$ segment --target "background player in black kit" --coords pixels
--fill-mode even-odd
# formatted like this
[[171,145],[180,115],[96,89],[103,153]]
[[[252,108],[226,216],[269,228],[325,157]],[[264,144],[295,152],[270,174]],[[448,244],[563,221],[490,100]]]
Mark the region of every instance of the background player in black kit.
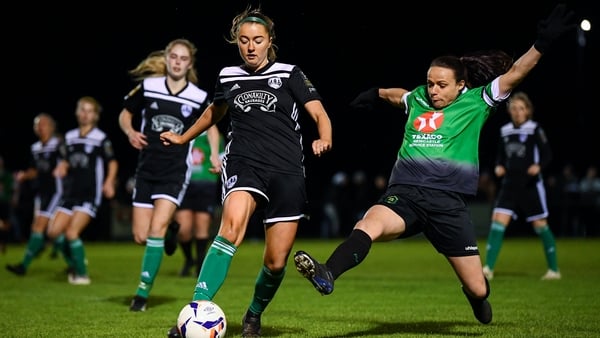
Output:
[[[168,130],[178,133],[183,133],[194,123],[207,104],[207,93],[195,85],[198,81],[195,66],[195,55],[197,50],[193,43],[185,39],[177,39],[170,42],[163,51],[153,52],[129,73],[135,78],[142,81],[124,98],[124,107],[119,116],[119,124],[132,146],[140,151],[135,176],[135,187],[133,193],[132,230],[135,242],[145,247],[138,287],[130,306],[130,311],[145,311],[147,300],[161,265],[165,246],[165,235],[176,209],[180,205],[187,188],[191,173],[191,145],[190,141],[170,147],[164,146],[159,137],[160,133]],[[138,130],[132,126],[134,114],[141,117],[141,125]],[[177,246],[176,232],[172,233],[173,245]]]
[[[251,215],[260,208],[264,211],[265,248],[262,267],[258,273],[251,303],[242,321],[242,337],[260,337],[260,316],[273,298],[283,279],[288,258],[295,239],[299,221],[306,216],[307,199],[305,185],[304,155],[299,120],[299,114],[305,111],[316,123],[319,138],[311,142],[313,155],[320,156],[332,148],[332,132],[331,121],[322,104],[320,95],[298,66],[276,62],[274,22],[258,9],[248,8],[232,20],[229,42],[237,45],[244,64],[240,66],[225,67],[219,72],[214,100],[194,125],[184,133],[169,131],[160,135],[166,144],[178,145],[189,141],[219,121],[229,111],[231,123],[222,168],[222,190],[223,210],[219,231],[208,251],[200,272],[193,295],[193,300],[212,300],[224,282],[234,254],[243,241]],[[180,336],[174,326],[168,333],[169,338]]]
[[548,267],[546,274],[542,276],[542,280],[553,280],[562,278],[557,265],[556,244],[553,234],[548,224],[548,209],[542,172],[550,162],[553,155],[545,133],[541,126],[532,119],[534,107],[528,95],[523,92],[516,92],[507,100],[507,107],[512,121],[501,127],[498,153],[495,169],[495,174],[502,179],[500,188],[493,211],[491,226],[487,241],[485,264],[483,268],[484,273],[489,281],[493,278],[495,266],[502,244],[506,227],[519,215],[525,217],[525,221],[531,223],[535,231],[541,238]]
[[[28,169],[17,171],[15,178],[19,183],[30,180],[34,182],[35,191],[34,216],[31,226],[31,233],[21,263],[5,266],[8,270],[18,275],[25,275],[28,268],[35,257],[45,246],[45,232],[53,213],[60,201],[63,191],[62,179],[53,176],[53,171],[60,159],[59,150],[62,139],[56,132],[56,123],[53,117],[46,113],[40,113],[34,119],[33,128],[38,140],[32,144]],[[63,243],[64,235],[60,234],[54,242]]]
[[115,194],[118,165],[111,142],[106,133],[97,127],[102,108],[99,102],[91,96],[84,96],[78,100],[76,111],[78,127],[65,132],[64,141],[60,148],[60,160],[54,170],[53,175],[63,180],[64,192],[60,203],[57,207],[48,226],[48,236],[54,240],[63,233],[68,243],[68,255],[63,251],[64,257],[73,270],[68,277],[69,283],[76,285],[87,285],[91,283],[88,273],[84,246],[80,236],[83,231],[96,216],[102,201],[103,196],[109,199],[113,198]]

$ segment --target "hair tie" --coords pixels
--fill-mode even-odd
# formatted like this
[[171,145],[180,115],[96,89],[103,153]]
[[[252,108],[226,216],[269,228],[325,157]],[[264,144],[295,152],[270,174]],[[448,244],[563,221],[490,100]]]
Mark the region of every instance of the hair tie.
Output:
[[254,16],[249,16],[240,21],[240,26],[242,23],[249,22],[254,22],[259,23],[267,27],[269,26],[265,20],[261,18]]

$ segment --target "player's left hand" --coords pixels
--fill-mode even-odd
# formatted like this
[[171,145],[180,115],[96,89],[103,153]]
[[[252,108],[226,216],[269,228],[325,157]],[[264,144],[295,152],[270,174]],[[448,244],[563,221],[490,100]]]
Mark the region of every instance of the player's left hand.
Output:
[[162,141],[163,145],[167,146],[173,144],[182,144],[181,135],[176,134],[170,131],[165,131],[167,132],[162,132],[160,135],[160,140]]
[[331,142],[320,139],[316,139],[318,140],[313,141],[312,146],[313,152],[317,157],[321,157],[324,153],[328,152],[331,150],[332,146]]

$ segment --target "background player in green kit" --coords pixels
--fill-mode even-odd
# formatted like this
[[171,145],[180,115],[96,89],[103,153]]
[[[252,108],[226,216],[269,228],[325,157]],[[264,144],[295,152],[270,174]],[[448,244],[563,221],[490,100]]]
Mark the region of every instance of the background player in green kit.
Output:
[[387,190],[356,224],[350,236],[335,249],[323,265],[304,251],[297,251],[294,257],[297,270],[322,294],[331,294],[334,289],[334,281],[346,271],[358,265],[367,257],[373,241],[389,241],[422,233],[452,266],[476,317],[483,324],[492,322],[492,308],[487,299],[490,293],[489,284],[484,276],[475,234],[464,195],[476,193],[478,178],[478,142],[481,130],[487,118],[536,65],[553,41],[575,27],[568,23],[573,15],[559,4],[548,18],[540,23],[537,42],[514,63],[508,55],[499,51],[481,52],[461,57],[443,56],[432,60],[427,75],[427,82],[411,91],[401,88],[372,88],[360,94],[350,105],[356,108],[369,108],[380,99],[404,110],[408,118],[404,128],[404,138],[391,173]]
[[[222,149],[222,136],[217,126],[213,125],[206,131],[195,138],[192,147],[192,170],[189,184],[181,204],[175,214],[175,221],[179,223],[178,241],[184,256],[184,264],[180,273],[181,276],[189,276],[191,268],[196,266],[196,277],[200,270],[210,238],[210,229],[217,207],[220,203],[218,196],[219,186],[219,175],[221,171],[221,164],[220,153]],[[192,243],[195,243],[196,259],[193,258],[192,249]]]

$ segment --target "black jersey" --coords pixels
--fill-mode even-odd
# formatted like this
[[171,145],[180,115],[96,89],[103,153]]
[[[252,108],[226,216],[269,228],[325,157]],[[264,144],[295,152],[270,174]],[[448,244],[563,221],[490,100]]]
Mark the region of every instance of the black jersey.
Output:
[[178,93],[171,93],[166,82],[166,76],[146,78],[124,98],[124,107],[133,114],[141,114],[141,126],[140,130],[147,138],[148,145],[140,151],[136,173],[136,177],[152,179],[161,178],[177,175],[186,175],[191,163],[189,156],[191,149],[191,142],[180,145],[174,145],[165,146],[160,139],[160,134],[164,131],[171,131],[178,134],[183,134],[197,119],[207,106],[207,93],[193,84],[189,82],[185,88]]
[[54,177],[53,172],[60,158],[60,154],[59,149],[62,141],[58,136],[53,136],[45,143],[39,140],[31,145],[29,165],[30,168],[35,168],[37,172],[37,176],[34,182],[34,188],[37,194],[38,195],[51,196],[57,193],[62,194],[63,187],[61,179]]
[[230,158],[240,158],[246,160],[248,164],[283,173],[298,175],[304,175],[302,135],[298,117],[305,103],[312,100],[321,100],[320,95],[298,66],[276,62],[272,62],[255,73],[250,73],[242,67],[236,66],[223,68],[220,73],[216,85],[214,102],[217,106],[225,102],[229,105],[230,127],[227,137],[228,141],[225,151],[224,163]]
[[95,127],[85,135],[81,135],[78,128],[72,129],[65,134],[65,139],[60,151],[62,159],[65,159],[69,164],[68,174],[63,179],[65,199],[86,200],[91,200],[100,205],[102,198],[102,188],[106,174],[106,167],[108,162],[115,159],[113,147],[105,132]]
[[543,170],[551,162],[552,152],[545,133],[539,124],[533,120],[529,120],[518,127],[510,122],[501,127],[496,164],[503,165],[506,169],[506,173],[501,183],[513,187],[531,187],[542,180],[541,174],[532,177],[527,174],[527,169],[533,164],[538,164]]

